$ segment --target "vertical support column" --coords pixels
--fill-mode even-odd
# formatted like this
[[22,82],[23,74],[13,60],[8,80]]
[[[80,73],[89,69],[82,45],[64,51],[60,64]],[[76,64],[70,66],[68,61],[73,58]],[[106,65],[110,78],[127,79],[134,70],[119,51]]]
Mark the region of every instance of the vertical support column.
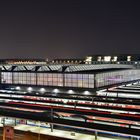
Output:
[[94,97],[92,97],[92,102],[93,104]]
[[116,93],[117,95],[116,97],[118,98],[118,93],[119,94],[118,92]]
[[131,128],[131,124],[129,124],[129,128]]
[[74,103],[74,107],[76,110],[77,101],[75,101]]
[[96,132],[95,130],[95,140],[97,140],[98,134],[97,130]]
[[51,121],[52,121],[50,125],[51,129],[51,132],[53,132],[53,108],[51,108]]
[[62,75],[63,77],[63,87],[65,87],[65,75],[64,71]]
[[16,117],[14,120],[15,125],[15,127],[17,123],[16,122]]
[[94,75],[94,88],[96,91],[97,86],[96,88],[96,72]]
[[35,83],[37,87],[38,84],[38,77],[37,79],[38,74],[36,70],[35,73],[36,71],[35,76],[35,81],[36,79]]
[[5,116],[3,119],[3,126],[5,126]]
[[14,84],[14,72],[10,72],[12,73],[12,84]]
[[53,132],[53,124],[51,122],[50,126],[51,128],[51,132]]
[[106,91],[105,98],[107,101],[107,93]]
[[2,76],[1,67],[0,69],[0,86],[2,82]]
[[53,108],[51,108],[51,120],[53,120]]

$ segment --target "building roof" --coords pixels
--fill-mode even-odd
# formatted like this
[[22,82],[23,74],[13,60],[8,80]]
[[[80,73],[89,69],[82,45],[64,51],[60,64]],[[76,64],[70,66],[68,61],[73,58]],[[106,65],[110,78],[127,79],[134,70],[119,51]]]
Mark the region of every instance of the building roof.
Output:
[[80,64],[78,65],[0,65],[1,71],[8,71],[17,72],[15,71],[21,72],[19,71],[26,72],[30,72],[28,71],[35,72],[63,72],[67,73],[71,72],[69,73],[78,72],[90,72],[108,70],[115,70],[119,69],[117,70],[124,69],[131,69],[135,67],[131,65],[117,64]]

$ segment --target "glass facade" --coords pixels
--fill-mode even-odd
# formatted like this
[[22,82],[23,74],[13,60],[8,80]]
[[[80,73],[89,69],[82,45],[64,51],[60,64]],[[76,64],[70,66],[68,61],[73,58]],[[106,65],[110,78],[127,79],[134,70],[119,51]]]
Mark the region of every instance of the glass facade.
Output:
[[35,73],[31,73],[19,72],[14,72],[13,75],[13,81],[12,79],[14,85],[15,84],[28,84],[35,85],[36,83],[36,74]]
[[2,83],[13,84],[25,84],[49,86],[57,86],[74,87],[81,87],[90,88],[94,88],[94,75],[92,74],[70,74],[52,73],[34,73],[16,72],[2,72]]
[[42,85],[57,86],[63,86],[63,74],[53,73],[37,73],[37,85]]
[[94,74],[65,74],[65,86],[70,87],[81,87],[90,88],[94,88]]
[[91,88],[94,88],[94,83],[96,80],[96,87],[100,87],[123,82],[140,79],[140,70],[134,70],[130,69],[132,70],[127,70],[113,71],[105,72],[96,74],[96,78],[94,81],[94,74],[89,74],[65,73],[48,73],[22,72],[2,72],[1,74],[2,76],[1,81],[2,83],[13,84],[17,84],[34,85],[51,86],[70,87]]
[[96,74],[96,87],[100,87],[110,85],[119,83],[124,82],[135,80],[140,79],[140,70],[121,70],[123,71],[108,72],[104,73]]
[[12,80],[13,82],[12,77],[12,73],[10,72],[2,72],[1,79],[2,84],[3,83],[12,84],[13,83]]

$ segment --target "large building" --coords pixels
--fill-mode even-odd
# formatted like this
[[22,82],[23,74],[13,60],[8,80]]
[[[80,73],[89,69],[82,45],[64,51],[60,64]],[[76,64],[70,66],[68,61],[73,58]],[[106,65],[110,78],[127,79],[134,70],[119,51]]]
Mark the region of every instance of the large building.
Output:
[[1,68],[1,84],[8,85],[35,86],[37,87],[42,86],[47,87],[68,88],[89,89],[93,90],[95,88],[103,87],[109,85],[111,85],[124,82],[128,82],[134,80],[136,80],[140,78],[140,70],[134,68],[133,66],[129,65],[106,64],[98,65],[90,65],[83,64],[79,65],[2,65]]
[[49,123],[52,131],[53,131],[53,124],[58,129],[63,126],[64,130],[66,126],[73,131],[75,130],[82,131],[84,127],[85,132],[96,132],[95,135],[97,135],[97,132],[102,133],[106,132],[110,134],[115,133],[135,137],[139,137],[140,116],[139,91],[135,89],[139,89],[140,73],[140,69],[136,69],[135,65],[119,64],[102,64],[44,64],[36,64],[32,65],[22,64],[19,65],[15,64],[4,64],[0,65],[0,111],[1,109],[0,115],[11,117],[14,117],[26,120],[26,125],[30,122],[27,120],[39,121]]

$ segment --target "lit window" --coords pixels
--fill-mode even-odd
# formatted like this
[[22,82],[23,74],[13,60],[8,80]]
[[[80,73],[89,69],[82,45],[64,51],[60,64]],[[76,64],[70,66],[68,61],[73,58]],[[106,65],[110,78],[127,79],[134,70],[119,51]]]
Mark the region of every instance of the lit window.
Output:
[[111,56],[104,56],[104,61],[109,62],[111,60]]
[[101,56],[99,56],[97,60],[97,61],[101,61]]
[[117,61],[117,56],[114,56],[114,61]]
[[127,56],[127,61],[131,61],[131,56]]
[[87,56],[85,62],[86,60],[86,64],[91,64],[92,61],[92,57],[91,56]]

